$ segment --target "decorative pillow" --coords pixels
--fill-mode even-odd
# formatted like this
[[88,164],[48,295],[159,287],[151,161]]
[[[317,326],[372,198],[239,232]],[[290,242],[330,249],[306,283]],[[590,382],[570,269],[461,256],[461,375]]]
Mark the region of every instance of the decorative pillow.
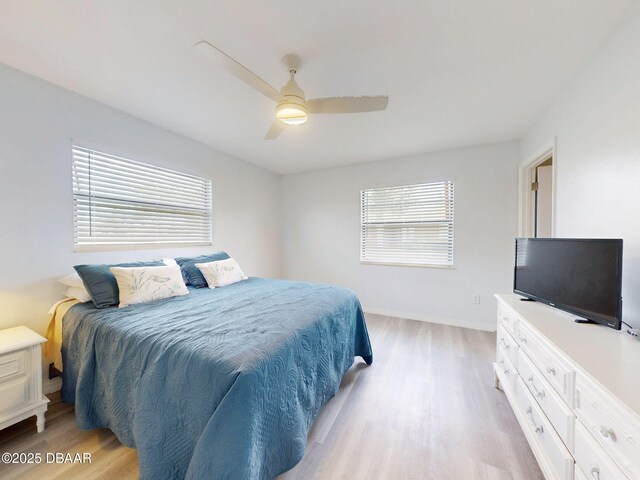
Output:
[[70,287],[65,291],[64,295],[68,298],[78,299],[77,300],[83,303],[87,302],[91,300],[91,298],[84,286],[83,286],[79,288],[75,287]]
[[119,293],[115,276],[108,270],[112,267],[130,267],[153,266],[163,266],[164,264],[159,261],[152,261],[148,262],[134,262],[115,264],[82,265],[73,266],[80,277],[93,302],[97,308],[105,308],[118,305],[119,301]]
[[169,266],[177,266],[178,264],[174,258],[169,257],[165,257],[160,260],[166,265]]
[[66,286],[76,288],[85,288],[81,279],[77,272],[73,272],[73,273],[65,276],[59,279],[58,278],[58,282]]
[[[178,265],[178,264],[174,258],[169,257],[165,257],[161,259],[164,264],[170,266],[174,266]],[[186,286],[190,284],[189,280],[186,275],[185,271],[181,268],[181,272],[183,280]]]
[[175,259],[182,269],[187,280],[187,285],[191,285],[197,288],[202,288],[207,287],[207,282],[202,274],[195,264],[198,263],[207,263],[227,259],[231,257],[225,252],[221,251],[212,254],[196,256],[197,257],[179,257]]
[[205,263],[198,263],[194,265],[201,271],[210,289],[228,285],[239,282],[248,278],[243,272],[237,262],[232,258],[228,258],[228,259]]
[[176,266],[161,266],[139,267],[111,267],[110,271],[115,276],[119,291],[119,308],[134,304],[141,303],[188,294],[189,292],[182,278],[180,267]]

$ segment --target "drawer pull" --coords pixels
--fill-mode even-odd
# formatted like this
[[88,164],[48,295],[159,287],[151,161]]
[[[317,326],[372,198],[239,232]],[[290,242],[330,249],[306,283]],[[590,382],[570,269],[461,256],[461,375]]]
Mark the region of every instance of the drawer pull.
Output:
[[505,350],[509,350],[510,349],[510,345],[502,338],[500,342]]
[[547,367],[546,370],[547,373],[554,376],[556,375],[556,371],[555,369],[551,367]]
[[520,339],[521,343],[526,344],[528,343],[527,338],[521,337]]
[[608,428],[604,426],[598,426],[600,427],[595,427],[593,428],[597,429],[604,438],[609,438],[613,441],[615,442],[616,440],[616,435],[614,430],[610,428]]
[[591,468],[590,473],[593,479],[598,480],[600,479],[599,473],[600,473],[599,467],[595,466],[592,465]]
[[541,435],[545,432],[542,425],[538,426],[533,418],[532,411],[532,407],[528,407],[527,414],[537,434]]
[[536,397],[541,398],[539,399],[544,399],[545,395],[545,394],[544,390],[538,390],[534,382],[534,377],[530,376],[528,380],[529,383]]

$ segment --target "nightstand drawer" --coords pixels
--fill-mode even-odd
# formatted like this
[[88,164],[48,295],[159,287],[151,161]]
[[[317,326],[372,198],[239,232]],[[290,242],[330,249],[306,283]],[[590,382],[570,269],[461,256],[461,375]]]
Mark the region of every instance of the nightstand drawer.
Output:
[[30,391],[29,377],[25,376],[9,382],[4,383],[0,385],[0,414],[6,413],[15,410],[29,406],[33,399],[31,398]]
[[15,378],[26,374],[28,370],[27,361],[28,363],[28,352],[24,350],[19,351],[0,355],[0,384]]
[[41,344],[47,340],[25,326],[19,326],[0,330],[0,430],[33,415],[37,416],[36,427],[38,433],[43,432],[45,425],[45,414],[49,400],[42,393],[42,359]]

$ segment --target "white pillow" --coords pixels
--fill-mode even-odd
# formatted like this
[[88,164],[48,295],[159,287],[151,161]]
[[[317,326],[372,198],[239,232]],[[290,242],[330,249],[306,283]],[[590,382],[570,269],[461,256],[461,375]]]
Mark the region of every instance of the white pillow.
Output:
[[67,298],[72,298],[77,300],[83,303],[87,302],[91,300],[90,296],[87,291],[84,287],[80,288],[73,287],[69,287],[64,293]]
[[85,288],[83,283],[81,279],[75,271],[74,273],[70,274],[58,279],[58,282],[69,287],[80,288]]
[[[171,266],[179,266],[179,265],[174,258],[169,257],[165,257],[160,260],[166,265]],[[184,270],[181,269],[182,277],[185,284],[185,286],[188,282],[188,279],[186,275]]]
[[228,285],[239,282],[248,278],[243,272],[236,261],[232,258],[228,258],[228,259],[204,263],[196,263],[195,265],[201,272],[207,282],[209,288],[214,288]]
[[109,269],[115,277],[119,291],[119,308],[133,304],[142,303],[170,297],[185,295],[189,292],[183,280],[180,266],[148,266],[146,267],[113,267]]

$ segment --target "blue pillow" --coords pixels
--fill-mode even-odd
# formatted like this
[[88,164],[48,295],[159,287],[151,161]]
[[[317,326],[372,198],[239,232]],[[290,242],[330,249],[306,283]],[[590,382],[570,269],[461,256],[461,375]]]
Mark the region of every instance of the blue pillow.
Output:
[[104,308],[119,305],[119,292],[116,280],[108,268],[115,267],[132,267],[155,266],[164,266],[165,264],[160,261],[150,261],[146,262],[133,262],[117,264],[108,264],[76,265],[74,268],[82,280],[85,287],[94,304],[98,308]]
[[175,258],[176,262],[178,263],[185,274],[188,281],[187,285],[193,286],[196,288],[203,288],[208,286],[204,277],[200,271],[195,265],[197,263],[206,263],[230,258],[228,254],[222,250],[211,254],[197,256],[195,257],[181,257]]

